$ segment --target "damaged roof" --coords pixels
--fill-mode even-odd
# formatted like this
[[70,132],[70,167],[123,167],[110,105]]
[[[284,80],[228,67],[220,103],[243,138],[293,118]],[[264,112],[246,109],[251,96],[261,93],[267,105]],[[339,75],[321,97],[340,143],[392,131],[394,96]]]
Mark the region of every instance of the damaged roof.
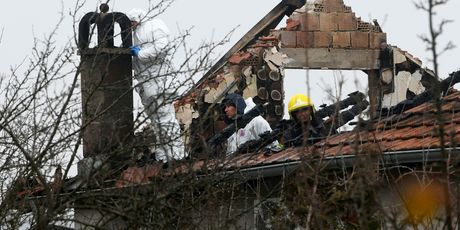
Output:
[[[307,156],[318,153],[322,156],[331,159],[346,156],[352,156],[364,150],[371,148],[378,153],[401,152],[403,155],[406,150],[430,151],[441,147],[438,131],[438,121],[435,106],[432,102],[427,102],[400,114],[394,115],[371,122],[366,122],[365,127],[359,125],[355,130],[332,136],[309,147],[290,148],[278,153],[267,155],[262,152],[231,156],[224,160],[217,159],[205,161],[201,160],[187,165],[180,165],[167,170],[162,170],[160,164],[141,167],[132,167],[125,170],[116,184],[119,187],[134,184],[145,183],[161,174],[166,174],[186,172],[191,169],[195,171],[214,169],[227,170],[225,171],[253,168],[262,166],[297,162]],[[460,141],[460,92],[452,91],[442,99],[442,107],[441,117],[444,123],[445,148],[455,148]]]
[[[324,154],[328,156],[334,156],[338,154],[346,155],[355,153],[353,146],[356,143],[363,145],[367,143],[377,143],[381,152],[389,152],[409,150],[414,150],[433,149],[441,147],[439,135],[437,130],[439,123],[437,117],[435,105],[431,102],[429,102],[397,115],[393,115],[387,118],[384,118],[374,124],[369,131],[351,132],[329,138],[328,140],[321,142],[315,145],[324,149]],[[444,123],[445,147],[455,147],[460,140],[460,110],[460,92],[455,92],[443,98],[443,101],[441,117]]]

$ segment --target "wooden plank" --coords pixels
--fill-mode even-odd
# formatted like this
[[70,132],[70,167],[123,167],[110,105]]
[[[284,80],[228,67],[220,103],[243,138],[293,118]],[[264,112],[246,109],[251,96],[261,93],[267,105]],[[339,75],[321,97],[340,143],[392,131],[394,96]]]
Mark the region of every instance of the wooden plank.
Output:
[[283,67],[293,69],[326,69],[367,70],[378,69],[378,59],[380,50],[376,49],[339,49],[317,48],[281,48],[280,52],[287,55],[288,59]]

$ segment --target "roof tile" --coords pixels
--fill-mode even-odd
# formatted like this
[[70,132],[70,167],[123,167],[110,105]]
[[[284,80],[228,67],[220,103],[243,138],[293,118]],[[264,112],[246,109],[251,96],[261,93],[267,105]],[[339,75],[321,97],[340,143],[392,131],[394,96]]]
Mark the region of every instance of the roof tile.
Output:
[[[358,131],[356,130],[329,137],[310,147],[288,148],[281,152],[270,155],[266,155],[263,153],[253,153],[235,156],[222,160],[199,161],[186,165],[175,166],[174,173],[186,172],[190,170],[197,171],[219,167],[226,169],[247,168],[264,165],[296,161],[315,152],[327,157],[355,154],[368,148],[370,143],[377,143],[378,145],[371,147],[380,152],[388,152],[408,150],[419,150],[439,148],[440,144],[439,136],[436,131],[438,124],[434,106],[432,102],[428,102],[404,112],[403,114],[395,115],[383,118],[371,125],[372,129],[369,131]],[[444,97],[441,116],[444,121],[445,139],[446,147],[452,147],[457,146],[460,141],[460,92],[455,92]],[[161,165],[157,164],[147,166],[140,168],[135,167],[126,169],[122,174],[116,185],[120,187],[132,184],[143,184],[151,178],[162,174]]]

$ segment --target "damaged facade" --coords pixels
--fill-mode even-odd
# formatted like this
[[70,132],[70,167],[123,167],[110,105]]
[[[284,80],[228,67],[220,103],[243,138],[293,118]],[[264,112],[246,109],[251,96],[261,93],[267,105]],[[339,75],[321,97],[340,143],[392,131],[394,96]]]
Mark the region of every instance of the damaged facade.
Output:
[[[183,181],[197,183],[206,180],[224,182],[218,195],[220,203],[201,201],[192,210],[175,210],[188,213],[182,223],[191,228],[208,228],[262,229],[269,228],[272,214],[265,211],[270,201],[276,205],[286,198],[286,184],[320,163],[333,174],[338,171],[351,172],[364,153],[374,156],[380,154],[381,158],[373,158],[371,167],[390,169],[394,166],[425,167],[427,162],[438,162],[442,157],[442,147],[458,161],[460,152],[456,148],[460,135],[458,127],[460,110],[460,93],[448,90],[453,82],[459,82],[460,72],[452,75],[443,88],[444,98],[441,114],[446,123],[447,141],[442,145],[436,132],[437,122],[433,105],[426,100],[434,96],[429,93],[431,85],[438,80],[431,71],[423,68],[420,60],[395,46],[387,44],[387,36],[377,22],[365,22],[340,0],[317,0],[311,3],[303,1],[283,0],[254,27],[188,92],[175,103],[177,118],[185,130],[188,145],[193,146],[190,161],[173,164],[166,168],[160,163],[125,168],[116,178],[103,182],[111,189],[92,191],[106,202],[104,208],[121,207],[146,214],[157,211],[150,207],[141,206],[145,197],[163,197],[168,191],[170,184],[181,202],[198,197],[206,188],[199,187],[198,191],[184,192]],[[369,121],[357,123],[364,128],[330,136],[311,145],[298,148],[288,148],[274,154],[255,152],[211,159],[206,150],[206,141],[226,127],[220,115],[220,103],[226,94],[236,92],[246,97],[253,97],[256,104],[268,103],[264,116],[273,126],[282,120],[284,108],[284,69],[304,69],[359,70],[368,74],[369,87],[370,115]],[[97,226],[101,223],[110,228],[124,228],[137,221],[100,210],[76,209],[75,217],[82,226],[88,224]],[[388,207],[402,202],[386,197],[387,184],[382,189],[381,199]],[[84,159],[80,164],[84,171],[94,166],[95,160]],[[286,14],[288,18],[284,27],[278,30],[274,29]],[[75,191],[75,185],[63,189],[66,193]],[[410,107],[405,102],[413,99],[417,102]],[[124,140],[131,141],[132,132],[123,132],[129,134]],[[125,193],[134,193],[132,197],[122,197]],[[85,162],[91,165],[85,168]],[[234,221],[230,225],[225,221]],[[123,198],[111,199],[118,196]]]
[[[398,166],[416,170],[441,160],[446,151],[455,163],[460,159],[456,148],[460,135],[457,122],[459,93],[448,89],[460,79],[460,72],[453,73],[451,77],[441,83],[444,97],[441,112],[444,120],[448,121],[445,125],[446,141],[442,144],[437,133],[436,111],[429,99],[434,97],[430,90],[434,82],[438,81],[433,72],[423,67],[421,61],[400,48],[387,44],[386,35],[376,21],[372,23],[364,22],[339,0],[322,0],[297,8],[287,1],[274,8],[269,14],[272,20],[259,22],[244,38],[251,37],[244,42],[237,43],[192,90],[176,103],[177,117],[186,129],[198,159],[194,162],[178,165],[165,173],[159,165],[127,168],[115,185],[122,188],[141,184],[145,185],[154,184],[166,176],[186,174],[192,172],[202,175],[217,169],[219,175],[230,175],[238,192],[229,194],[223,191],[218,214],[213,206],[203,206],[190,218],[201,226],[212,226],[219,228],[245,229],[249,228],[264,229],[276,228],[273,221],[283,215],[288,216],[289,212],[278,214],[289,199],[297,199],[289,196],[289,184],[310,169],[320,166],[332,174],[341,170],[345,174],[359,168],[369,169],[369,178],[378,177],[379,170],[398,178],[406,173],[410,174],[410,170],[399,170]],[[283,117],[284,92],[283,88],[284,70],[289,68],[299,69],[361,70],[368,74],[371,117],[369,121],[359,123],[354,131],[333,135],[310,146],[286,149],[279,153],[269,154],[260,151],[232,156],[222,159],[208,159],[199,155],[204,148],[196,147],[224,128],[220,117],[219,104],[226,94],[236,92],[246,97],[253,97],[258,104],[268,102],[265,118],[274,125]],[[388,213],[402,207],[405,199],[413,194],[397,197],[391,189],[397,181],[383,182],[376,197]],[[289,17],[285,27],[279,30],[273,29],[280,19],[279,8]],[[435,200],[439,206],[444,205],[439,195]],[[406,214],[402,212],[397,218],[403,219]],[[437,170],[436,166],[428,166],[435,171],[435,179]],[[224,222],[229,219],[234,221],[231,225]],[[297,207],[290,207],[292,212],[298,211]],[[359,165],[364,158],[367,165]]]
[[[347,6],[340,0],[319,0],[304,5],[302,1],[283,1],[276,7],[260,22],[243,37],[248,39],[239,41],[198,83],[195,87],[176,103],[176,116],[191,138],[190,142],[195,146],[201,142],[196,137],[209,137],[221,130],[223,125],[219,118],[219,104],[225,95],[232,92],[240,92],[245,98],[253,96],[256,103],[269,103],[265,117],[270,124],[275,124],[282,119],[284,111],[284,91],[283,87],[284,69],[318,69],[341,70],[361,70],[368,74],[370,102],[373,111],[383,108],[389,108],[404,100],[422,92],[436,80],[432,72],[423,68],[420,60],[397,47],[387,44],[387,36],[377,22],[370,23],[364,21],[353,13],[351,7]],[[278,30],[274,29],[284,15],[288,16],[285,27]],[[196,149],[199,153],[202,148]]]

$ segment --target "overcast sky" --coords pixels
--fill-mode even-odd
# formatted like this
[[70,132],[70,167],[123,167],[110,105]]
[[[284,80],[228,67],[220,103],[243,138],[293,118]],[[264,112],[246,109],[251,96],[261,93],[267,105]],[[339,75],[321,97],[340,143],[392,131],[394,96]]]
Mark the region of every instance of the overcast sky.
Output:
[[[215,0],[177,0],[161,17],[170,28],[173,33],[177,33],[177,28],[188,28],[193,26],[191,45],[197,45],[201,40],[219,39],[233,28],[238,27],[233,35],[230,43],[222,47],[219,51],[222,55],[245,33],[277,4],[280,0],[233,0],[229,1]],[[0,9],[0,26],[3,30],[0,46],[0,73],[8,73],[10,66],[16,66],[30,54],[33,43],[33,36],[42,37],[54,27],[59,17],[59,13],[63,9],[66,18],[58,32],[57,43],[63,43],[71,39],[73,34],[72,21],[68,14],[77,0],[68,0],[62,1],[56,0],[34,1],[16,0],[5,3]],[[428,33],[427,18],[424,12],[416,10],[411,0],[391,0],[381,1],[345,0],[345,4],[351,6],[356,15],[367,21],[377,18],[387,35],[389,43],[409,52],[418,57],[430,68],[431,64],[426,61],[431,54],[425,50],[426,45],[421,42],[417,35]],[[451,0],[449,5],[439,8],[438,16],[455,21],[446,27],[445,33],[441,38],[440,44],[444,45],[449,39],[460,47],[460,38],[458,30],[460,26],[460,15],[457,11],[460,7],[460,0]],[[311,88],[309,93],[318,104],[326,103],[323,85],[333,85],[333,77],[330,71],[315,71],[310,74]],[[446,77],[448,73],[457,70],[460,66],[460,49],[456,48],[440,57],[440,72],[442,77]],[[133,8],[145,8],[149,5],[147,0],[113,0],[109,3],[112,11],[126,12]],[[286,84],[290,90],[286,93],[287,98],[294,93],[307,90],[299,86],[298,82],[305,82],[305,74],[301,71],[287,71]],[[362,89],[366,87],[366,76],[359,72],[347,74],[348,81],[344,93],[355,91],[356,87],[352,78],[356,77],[361,81]],[[79,16],[97,8],[99,1],[87,1]]]

